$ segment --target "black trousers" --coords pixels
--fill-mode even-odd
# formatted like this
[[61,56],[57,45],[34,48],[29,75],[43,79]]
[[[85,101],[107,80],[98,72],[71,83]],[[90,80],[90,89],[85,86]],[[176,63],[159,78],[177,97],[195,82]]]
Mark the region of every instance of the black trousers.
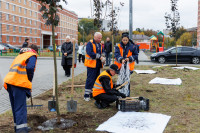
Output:
[[79,64],[80,63],[82,58],[82,54],[79,54],[79,58],[78,56],[79,60]]
[[85,55],[82,55],[82,61],[84,64],[85,60]]
[[65,75],[69,75],[70,77],[71,73],[71,67],[73,66],[69,65],[64,65],[63,68],[65,71]]
[[116,95],[110,95],[105,93],[101,93],[103,94],[100,94],[94,97],[94,99],[98,102],[96,103],[100,103],[103,107],[106,107],[110,104],[114,102],[118,99]]

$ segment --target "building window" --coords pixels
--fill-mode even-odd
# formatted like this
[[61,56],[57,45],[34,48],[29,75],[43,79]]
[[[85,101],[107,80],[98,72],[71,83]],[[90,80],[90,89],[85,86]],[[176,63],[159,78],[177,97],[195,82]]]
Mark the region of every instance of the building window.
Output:
[[13,36],[13,42],[16,42],[16,36]]
[[32,11],[30,9],[30,16],[32,16]]
[[19,3],[21,3],[21,0],[18,0]]
[[37,29],[35,29],[35,34],[37,34]]
[[37,43],[37,38],[35,38],[35,43]]
[[20,16],[19,19],[19,23],[21,23],[22,18]]
[[34,4],[34,8],[36,8],[36,4]]
[[0,12],[0,20],[2,20],[2,12]]
[[35,12],[35,17],[37,17],[37,12]]
[[1,0],[0,1],[0,9],[1,7]]
[[32,38],[30,38],[30,43],[32,43]]
[[27,23],[27,19],[25,17],[24,19],[24,23],[26,24]]
[[19,41],[20,43],[22,38],[20,37],[19,37]]
[[27,28],[24,28],[24,33],[27,33]]
[[6,3],[6,9],[9,9],[9,3]]
[[13,16],[13,22],[15,22],[15,16]]
[[19,7],[19,13],[21,13],[21,7]]
[[16,30],[16,26],[13,26],[13,32],[17,31]]
[[6,41],[9,42],[9,36],[6,36]]
[[37,21],[35,21],[35,26],[37,26]]
[[19,33],[21,33],[22,27],[19,27]]
[[24,4],[26,5],[27,4],[27,0],[24,0]]
[[13,5],[13,11],[15,11],[15,7],[17,6]]
[[24,9],[24,13],[26,16],[27,10],[27,9]]
[[30,0],[29,2],[29,6],[31,7],[32,6],[32,2]]
[[32,20],[30,20],[30,25],[32,25]]
[[9,14],[6,15],[6,20],[9,20]]
[[30,34],[32,34],[32,29],[30,29]]
[[6,30],[9,31],[9,25],[6,25]]

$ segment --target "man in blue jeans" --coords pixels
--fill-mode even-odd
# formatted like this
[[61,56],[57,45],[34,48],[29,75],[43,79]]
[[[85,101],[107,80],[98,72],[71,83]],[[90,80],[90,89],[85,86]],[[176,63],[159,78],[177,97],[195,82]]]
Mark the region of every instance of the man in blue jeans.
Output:
[[110,38],[108,37],[107,36],[106,42],[104,47],[104,51],[106,55],[106,66],[109,66],[111,62],[111,59],[110,54],[112,51],[112,42],[110,42]]

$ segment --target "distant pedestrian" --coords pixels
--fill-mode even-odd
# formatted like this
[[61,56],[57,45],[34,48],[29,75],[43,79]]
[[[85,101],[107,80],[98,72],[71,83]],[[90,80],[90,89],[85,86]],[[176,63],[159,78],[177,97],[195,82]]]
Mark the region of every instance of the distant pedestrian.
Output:
[[82,61],[84,64],[85,60],[86,48],[87,42],[85,42],[83,46],[81,51],[82,53]]
[[104,41],[101,41],[102,48],[104,49],[105,43],[104,45]]
[[31,130],[30,129],[27,125],[27,112],[26,97],[30,97],[31,96],[32,84],[32,80],[33,78],[36,65],[37,55],[38,49],[36,45],[32,44],[29,48],[23,48],[21,49],[19,54],[14,60],[11,65],[8,73],[4,79],[4,88],[8,91],[12,109],[14,122],[14,129],[16,133],[29,133],[27,132]]
[[106,66],[109,66],[111,62],[111,58],[112,46],[112,42],[110,42],[110,38],[108,37],[107,36],[106,42],[104,48],[104,49],[106,56]]
[[0,91],[2,89],[3,85],[3,80],[0,72]]
[[30,39],[26,38],[24,44],[23,42],[22,48],[24,48],[28,47],[28,44],[29,40]]
[[[79,48],[78,53],[79,55],[78,59],[79,57],[79,63],[80,63],[82,58],[82,54],[83,42],[81,42]],[[84,63],[84,62],[83,61],[83,63]]]
[[72,60],[73,45],[70,40],[70,36],[67,36],[66,38],[66,42],[63,43],[61,47],[62,56],[62,60],[61,65],[62,65],[65,72],[65,76],[70,77],[71,74]]

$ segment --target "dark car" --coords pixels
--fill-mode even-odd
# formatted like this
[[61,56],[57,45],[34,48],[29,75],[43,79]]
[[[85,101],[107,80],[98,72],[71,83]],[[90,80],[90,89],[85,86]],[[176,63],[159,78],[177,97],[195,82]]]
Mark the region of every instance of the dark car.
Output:
[[[199,64],[200,62],[200,50],[196,49],[197,48],[182,46],[184,47],[177,47],[177,61],[180,62],[190,62],[194,64]],[[164,63],[168,61],[169,62],[176,62],[176,47],[173,47],[163,52],[160,52],[152,54],[150,58],[151,58],[151,61],[158,61],[160,63]]]

